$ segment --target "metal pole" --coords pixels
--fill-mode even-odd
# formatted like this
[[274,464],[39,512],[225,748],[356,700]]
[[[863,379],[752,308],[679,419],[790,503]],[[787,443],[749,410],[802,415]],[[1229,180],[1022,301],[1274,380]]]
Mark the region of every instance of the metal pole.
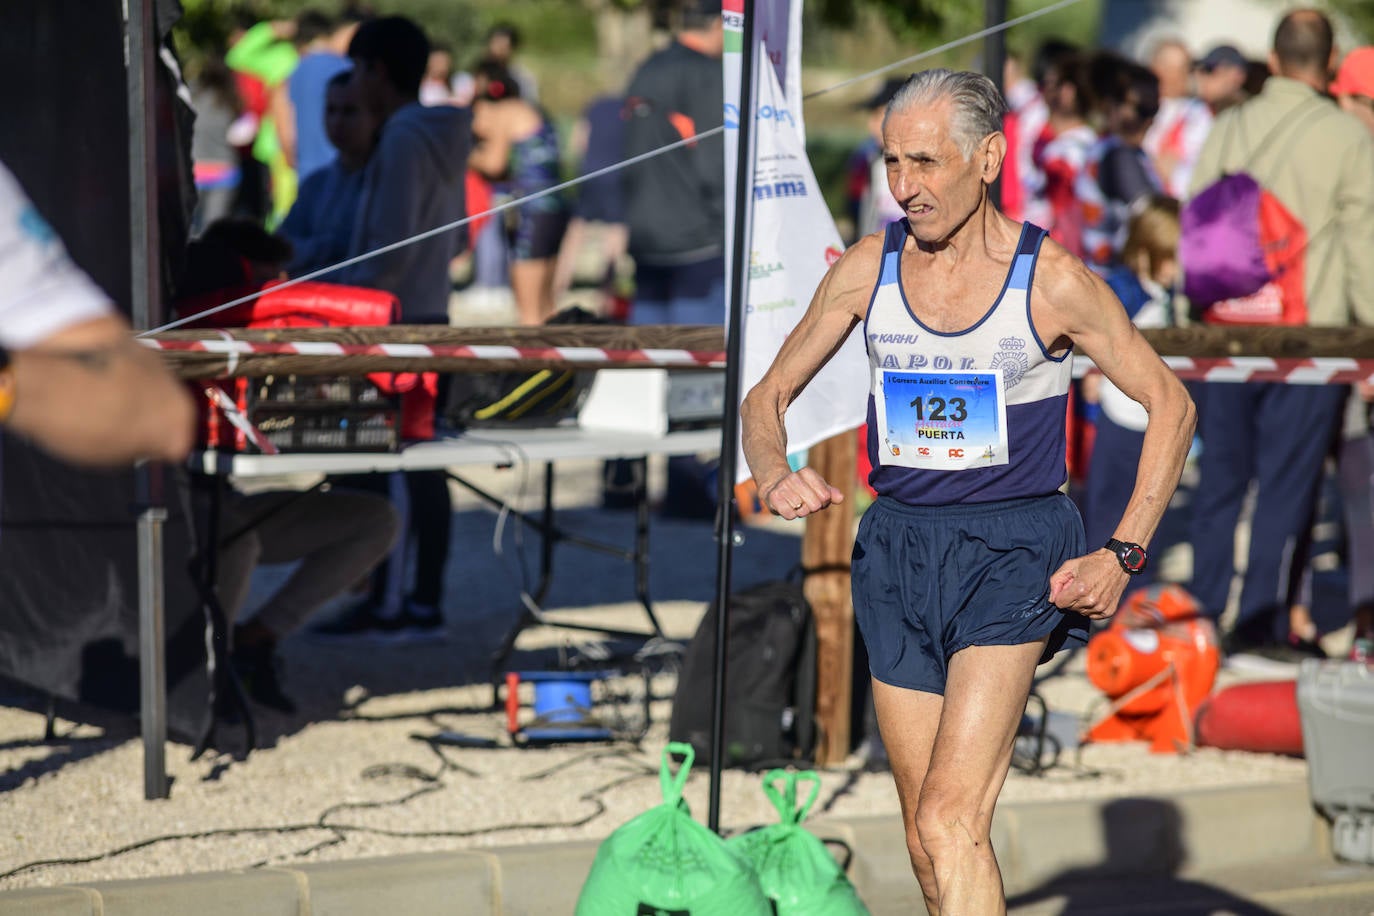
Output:
[[[154,81],[158,42],[153,0],[124,0],[126,38],[125,53],[127,86],[131,272],[130,301],[132,323],[139,329],[152,328],[160,317],[160,278],[157,194]],[[141,725],[144,748],[145,799],[167,798],[169,791],[165,758],[167,729],[165,669],[163,531],[166,514],[162,504],[162,466],[148,462],[137,471],[141,512],[137,524],[139,591],[139,644]]]
[[[1005,88],[1003,84],[1006,55],[1005,31],[999,30],[988,35],[984,40],[984,73],[1005,96]],[[990,28],[1002,24],[1007,18],[1007,0],[985,0],[985,27]],[[990,186],[989,193],[991,201],[1000,208],[1002,199],[1001,188],[1001,176]]]
[[752,198],[754,103],[756,84],[756,50],[754,0],[743,0],[743,36],[733,242],[731,257],[731,283],[726,344],[725,405],[718,479],[716,530],[718,553],[716,596],[717,611],[712,692],[712,727],[708,827],[718,833],[724,746],[726,659],[732,555],[734,547],[734,510],[733,499],[739,437],[739,406],[743,317],[747,288],[750,236],[749,212]]
[[158,224],[155,97],[154,87],[158,48],[153,0],[123,0],[125,6],[127,95],[128,105],[131,278],[131,321],[135,328],[142,330],[157,326],[161,317],[160,286],[160,242]]
[[169,794],[165,755],[167,728],[165,661],[163,553],[163,526],[167,511],[161,507],[161,475],[145,467],[140,473],[140,494],[145,506],[138,523],[140,704],[144,757],[145,800],[166,798]]

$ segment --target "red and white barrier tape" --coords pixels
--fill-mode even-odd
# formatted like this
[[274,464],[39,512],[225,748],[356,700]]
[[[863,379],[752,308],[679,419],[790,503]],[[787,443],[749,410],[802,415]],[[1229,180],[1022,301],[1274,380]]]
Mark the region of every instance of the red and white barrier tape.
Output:
[[403,343],[343,344],[331,342],[266,342],[216,339],[194,340],[163,340],[141,337],[140,342],[154,349],[183,352],[201,352],[223,355],[232,359],[249,354],[331,356],[381,356],[406,359],[445,358],[484,360],[557,360],[572,363],[617,363],[648,367],[693,367],[724,368],[726,360],[725,352],[703,352],[673,349],[644,349],[624,350],[589,347],[521,347],[497,345],[454,345]]
[[[233,363],[242,355],[379,356],[402,359],[452,358],[478,360],[556,360],[571,363],[615,363],[646,367],[687,367],[724,368],[726,359],[725,352],[654,349],[621,350],[590,347],[521,347],[498,345],[459,345],[400,343],[346,344],[331,342],[263,342],[232,339],[168,340],[141,338],[139,342],[154,349],[224,355]],[[1324,357],[1310,358],[1229,357],[1166,357],[1162,359],[1180,378],[1213,382],[1280,382],[1288,384],[1349,384],[1374,380],[1374,359]],[[1096,369],[1090,359],[1078,356],[1074,362],[1074,376],[1081,377]]]
[[[1182,379],[1212,382],[1276,382],[1308,385],[1374,382],[1374,359],[1334,358],[1202,357],[1166,357],[1162,360]],[[1079,378],[1096,369],[1091,360],[1078,356],[1074,362],[1074,375]]]

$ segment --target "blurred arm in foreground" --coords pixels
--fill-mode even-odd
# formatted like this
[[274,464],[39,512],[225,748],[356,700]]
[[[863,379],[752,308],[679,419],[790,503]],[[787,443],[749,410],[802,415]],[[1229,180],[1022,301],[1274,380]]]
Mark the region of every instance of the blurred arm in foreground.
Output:
[[193,406],[187,393],[162,365],[157,356],[131,339],[127,323],[114,312],[107,296],[70,261],[60,241],[25,196],[10,172],[0,165],[0,425],[30,438],[58,457],[78,464],[123,465],[143,458],[178,460],[184,457],[192,443]]

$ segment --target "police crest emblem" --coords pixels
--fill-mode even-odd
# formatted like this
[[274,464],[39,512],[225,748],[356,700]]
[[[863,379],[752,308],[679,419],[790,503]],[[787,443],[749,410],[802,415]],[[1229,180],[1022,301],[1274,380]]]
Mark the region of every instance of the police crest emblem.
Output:
[[1005,388],[1010,389],[1016,386],[1025,376],[1029,368],[1029,361],[1026,351],[1026,342],[1023,338],[1007,336],[999,340],[999,350],[993,358],[990,368],[1001,372]]

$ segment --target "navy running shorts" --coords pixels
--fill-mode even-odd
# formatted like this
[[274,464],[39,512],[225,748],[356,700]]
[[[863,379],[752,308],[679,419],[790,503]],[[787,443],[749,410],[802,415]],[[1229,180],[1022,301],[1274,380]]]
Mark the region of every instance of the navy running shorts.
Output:
[[868,653],[872,676],[885,684],[944,695],[949,659],[961,649],[976,645],[1017,645],[1049,638],[1042,662],[1070,643],[1085,644],[1089,620],[1076,612],[1060,610],[1049,601],[1049,578],[1064,562],[1086,553],[1084,530],[1077,508],[1066,495],[1057,494],[987,503],[938,506],[911,506],[880,496],[861,519],[852,559],[852,593],[857,622]]
[[567,212],[561,209],[547,210],[517,208],[508,230],[508,242],[512,260],[519,261],[552,259],[557,256],[569,219]]

